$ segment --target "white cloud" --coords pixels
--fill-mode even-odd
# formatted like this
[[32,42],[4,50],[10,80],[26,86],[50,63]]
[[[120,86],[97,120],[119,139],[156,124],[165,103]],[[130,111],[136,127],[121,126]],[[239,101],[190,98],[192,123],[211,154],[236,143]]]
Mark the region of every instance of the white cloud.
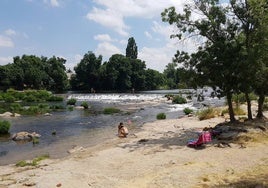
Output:
[[53,8],[54,7],[58,7],[59,5],[58,1],[56,0],[50,0],[50,2]]
[[175,49],[172,50],[172,49],[164,47],[162,48],[153,48],[143,47],[138,53],[138,58],[144,60],[146,63],[146,67],[152,69],[156,70],[160,72],[164,72],[162,71],[164,70],[166,65],[172,61],[172,58],[175,52]]
[[0,36],[0,47],[14,47],[14,44],[11,38],[1,35]]
[[58,1],[59,0],[44,0],[44,3],[48,4],[53,7],[59,7],[60,5]]
[[9,63],[12,63],[13,61],[13,57],[0,57],[0,65],[5,65]]
[[182,7],[184,1],[167,0],[163,1],[147,0],[146,1],[142,0],[123,0],[125,1],[119,0],[94,0],[95,3],[104,7],[103,9],[98,8],[94,7],[87,15],[87,19],[94,21],[102,26],[110,28],[118,33],[123,36],[128,36],[128,30],[130,27],[125,23],[124,19],[130,17],[138,18],[143,19],[151,19],[155,17],[159,18],[162,11],[166,8],[171,6]]
[[110,36],[111,35],[105,34],[100,34],[95,36],[94,35],[94,39],[100,41],[112,42],[113,41]]
[[144,33],[147,38],[152,39],[152,35],[147,31],[144,32]]
[[82,55],[78,54],[77,54],[74,56],[75,64],[78,64],[81,60],[83,57]]
[[114,10],[109,9],[105,10],[99,9],[94,7],[92,11],[86,15],[87,19],[92,20],[104,26],[116,31],[118,33],[123,36],[128,36],[128,32],[126,31],[128,28],[124,23],[122,15]]
[[7,29],[5,32],[5,34],[9,36],[13,36],[16,35],[16,31],[15,31],[11,29]]
[[97,55],[101,55],[103,56],[103,60],[106,61],[113,55],[116,54],[123,54],[120,49],[115,46],[112,44],[108,42],[101,42],[103,43],[99,43],[97,48],[94,53]]

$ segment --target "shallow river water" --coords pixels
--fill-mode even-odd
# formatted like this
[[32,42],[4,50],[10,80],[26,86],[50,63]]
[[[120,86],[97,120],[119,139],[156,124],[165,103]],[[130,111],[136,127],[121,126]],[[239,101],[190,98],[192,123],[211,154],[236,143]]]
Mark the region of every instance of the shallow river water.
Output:
[[[4,137],[0,137],[0,165],[15,163],[21,160],[30,159],[40,155],[49,154],[50,158],[59,158],[68,155],[68,151],[76,146],[89,147],[116,137],[117,131],[117,125],[121,122],[131,122],[128,128],[131,133],[138,131],[141,126],[146,122],[155,121],[158,113],[164,112],[168,119],[172,119],[184,116],[183,109],[187,107],[197,110],[201,108],[205,105],[217,106],[222,105],[224,101],[214,98],[210,98],[209,95],[205,95],[205,100],[201,103],[194,98],[186,104],[182,105],[176,105],[172,104],[164,97],[167,92],[147,92],[135,94],[122,93],[120,94],[113,93],[109,94],[64,94],[66,100],[73,98],[77,99],[76,106],[80,106],[81,102],[85,101],[89,104],[91,113],[87,110],[74,108],[73,111],[52,112],[50,116],[26,116],[7,118],[11,123],[10,135],[21,131],[36,132],[41,135],[39,143],[34,145],[32,142],[20,143],[11,140],[10,136]],[[123,112],[129,112],[110,115],[106,115],[99,113],[92,113],[101,111],[106,107],[114,107],[122,109]],[[51,134],[55,131],[56,135]]]

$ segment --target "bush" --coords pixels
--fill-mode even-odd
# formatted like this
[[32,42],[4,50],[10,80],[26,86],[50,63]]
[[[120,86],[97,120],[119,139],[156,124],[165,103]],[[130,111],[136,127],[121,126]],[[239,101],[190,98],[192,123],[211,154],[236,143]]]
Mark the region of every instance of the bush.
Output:
[[164,113],[160,113],[158,114],[157,114],[156,118],[159,120],[166,119],[166,114]]
[[26,110],[23,111],[24,114],[29,115],[38,115],[47,113],[51,111],[49,108],[49,106],[45,104],[40,104],[37,106],[31,106]]
[[67,105],[75,105],[77,101],[76,99],[72,98],[67,101]]
[[120,111],[121,110],[116,108],[110,107],[109,108],[105,108],[103,111],[104,114],[110,114],[119,113]]
[[203,120],[210,119],[215,117],[215,113],[213,109],[212,108],[208,108],[204,110],[203,110],[199,112],[198,111],[198,116],[199,120]]
[[63,97],[59,96],[51,95],[53,96],[51,96],[46,100],[51,102],[56,101],[63,101]]
[[174,97],[172,100],[173,103],[178,104],[183,104],[187,103],[187,100],[181,96],[179,95],[175,96]]
[[4,97],[5,102],[10,103],[15,102],[16,99],[14,99],[16,98],[8,94],[7,93]]
[[192,109],[188,108],[184,108],[183,112],[187,115],[191,114],[193,111]]
[[74,109],[74,107],[73,106],[69,106],[68,109],[69,111],[73,111]]
[[10,105],[10,109],[12,113],[18,113],[23,110],[22,106],[18,103],[13,103]]
[[51,108],[49,109],[54,110],[62,110],[66,108],[62,105],[53,105],[49,107]]
[[86,102],[82,102],[81,105],[82,107],[83,105],[84,109],[88,109],[88,103]]
[[0,121],[0,134],[7,134],[9,132],[10,126],[10,122],[9,122],[5,120],[4,121]]
[[37,100],[37,98],[33,95],[29,95],[25,96],[23,100],[27,102],[36,102]]

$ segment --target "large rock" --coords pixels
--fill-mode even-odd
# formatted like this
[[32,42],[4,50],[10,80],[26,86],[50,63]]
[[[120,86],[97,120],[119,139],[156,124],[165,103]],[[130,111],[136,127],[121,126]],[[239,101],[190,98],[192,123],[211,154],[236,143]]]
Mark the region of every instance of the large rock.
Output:
[[25,132],[19,132],[12,135],[12,140],[17,141],[30,141],[34,138],[38,138],[42,136],[41,135],[34,132],[33,133]]

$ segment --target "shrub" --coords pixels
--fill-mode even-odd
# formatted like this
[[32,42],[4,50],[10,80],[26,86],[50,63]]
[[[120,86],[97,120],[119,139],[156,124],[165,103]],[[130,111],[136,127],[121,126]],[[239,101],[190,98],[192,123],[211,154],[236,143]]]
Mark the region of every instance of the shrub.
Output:
[[40,104],[37,106],[31,106],[26,110],[23,111],[24,114],[31,115],[35,115],[44,114],[51,111],[48,106],[49,105],[44,104]]
[[37,98],[33,95],[29,95],[25,96],[23,100],[27,102],[36,102],[37,100]]
[[73,111],[74,109],[74,107],[73,106],[69,106],[68,109],[69,111]]
[[84,109],[88,109],[88,103],[86,102],[82,102],[81,105],[82,107],[83,105]]
[[164,113],[160,113],[158,114],[157,114],[156,118],[159,120],[166,119],[166,114]]
[[53,105],[49,107],[51,108],[49,109],[54,110],[62,110],[66,108],[62,105]]
[[15,102],[16,99],[14,99],[16,98],[8,94],[7,93],[4,97],[5,102],[6,102],[10,103]]
[[208,108],[204,110],[203,110],[199,112],[198,111],[198,116],[199,120],[203,120],[210,119],[215,117],[215,113],[213,109],[212,108]]
[[187,115],[191,114],[193,111],[192,109],[188,108],[184,108],[183,112]]
[[48,101],[52,101],[50,102],[57,101],[63,101],[63,97],[59,96],[51,95],[53,96],[51,96],[46,100]]
[[174,97],[172,100],[173,103],[178,104],[183,104],[187,103],[187,100],[181,96],[179,95],[175,96]]
[[10,126],[10,122],[9,122],[5,120],[4,121],[0,121],[0,134],[7,134],[9,132]]
[[110,107],[109,108],[105,108],[103,111],[104,114],[110,114],[119,113],[120,111],[121,110],[116,108]]
[[17,113],[23,110],[22,106],[18,103],[13,103],[10,105],[10,109],[12,113]]
[[77,101],[76,99],[72,98],[67,101],[67,105],[75,105]]

